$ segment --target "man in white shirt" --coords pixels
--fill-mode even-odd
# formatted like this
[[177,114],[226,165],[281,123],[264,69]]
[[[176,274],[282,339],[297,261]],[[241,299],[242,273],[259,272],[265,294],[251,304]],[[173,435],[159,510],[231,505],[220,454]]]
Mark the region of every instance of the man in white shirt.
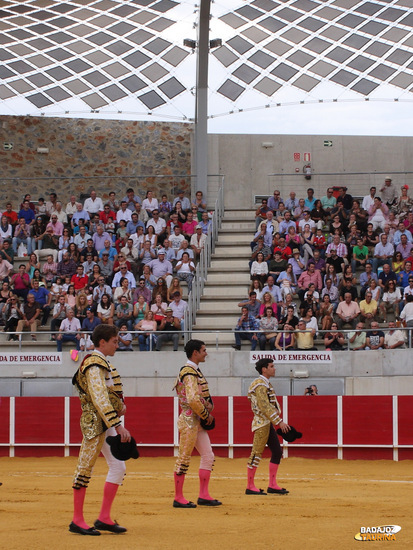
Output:
[[190,245],[193,250],[196,257],[199,257],[201,252],[205,245],[206,239],[206,235],[203,233],[201,225],[197,225],[195,234],[193,234],[190,241]]
[[80,204],[81,203],[77,202],[76,197],[75,195],[71,195],[70,200],[67,204],[66,207],[65,211],[67,215],[69,218],[70,219],[76,211],[77,209],[78,204]]
[[96,191],[91,191],[90,196],[90,198],[87,198],[84,203],[84,208],[89,214],[94,214],[99,213],[99,212],[104,210],[103,200],[99,197],[97,197]]
[[127,208],[127,202],[123,200],[121,203],[121,206],[117,213],[116,218],[117,223],[119,223],[122,219],[127,224],[128,222],[132,220],[131,214],[132,214],[131,210]]
[[80,348],[80,336],[81,325],[79,320],[74,316],[74,312],[72,308],[67,308],[67,316],[60,325],[59,332],[57,336],[57,351],[62,352],[62,343],[68,341],[74,342],[76,345],[76,349],[79,350]]
[[177,290],[173,295],[174,300],[169,304],[169,308],[171,308],[173,312],[173,316],[180,320],[181,330],[184,330],[184,319],[185,311],[187,310],[188,306],[187,302],[181,299],[181,294]]
[[370,189],[370,194],[365,196],[364,196],[362,204],[362,209],[368,212],[369,208],[374,204],[374,200],[376,192],[376,188],[377,187],[373,186]]
[[117,287],[121,286],[120,285],[120,279],[124,277],[128,279],[128,285],[129,289],[133,289],[136,288],[136,281],[132,273],[133,272],[128,271],[126,264],[122,265],[119,270],[115,275],[112,282],[112,287],[113,293]]

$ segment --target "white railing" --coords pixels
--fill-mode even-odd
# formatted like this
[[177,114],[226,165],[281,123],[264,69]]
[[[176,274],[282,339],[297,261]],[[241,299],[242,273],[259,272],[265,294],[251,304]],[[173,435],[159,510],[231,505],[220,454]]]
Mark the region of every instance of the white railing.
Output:
[[222,220],[224,213],[224,180],[223,180],[219,189],[212,217],[210,230],[208,233],[204,248],[201,252],[195,276],[193,282],[191,291],[188,296],[188,308],[185,314],[184,320],[185,332],[184,338],[186,343],[191,337],[192,328],[196,320],[196,313],[199,308],[201,297],[203,293],[204,286],[208,276],[208,268],[211,263],[211,257],[215,250],[215,246],[218,238],[218,233],[221,226]]

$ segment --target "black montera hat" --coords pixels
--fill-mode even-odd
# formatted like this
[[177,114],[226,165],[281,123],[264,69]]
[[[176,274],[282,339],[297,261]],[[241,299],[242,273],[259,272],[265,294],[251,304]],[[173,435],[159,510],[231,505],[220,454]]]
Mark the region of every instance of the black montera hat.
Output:
[[135,459],[139,458],[139,453],[137,448],[135,439],[132,436],[130,442],[126,442],[122,443],[120,434],[114,436],[110,436],[106,438],[106,442],[109,444],[111,451],[112,455],[118,460],[125,461],[131,458]]
[[284,433],[282,432],[281,428],[277,429],[277,434],[282,435],[283,439],[290,443],[298,439],[302,438],[302,433],[297,431],[293,426],[290,426],[290,430],[288,432]]

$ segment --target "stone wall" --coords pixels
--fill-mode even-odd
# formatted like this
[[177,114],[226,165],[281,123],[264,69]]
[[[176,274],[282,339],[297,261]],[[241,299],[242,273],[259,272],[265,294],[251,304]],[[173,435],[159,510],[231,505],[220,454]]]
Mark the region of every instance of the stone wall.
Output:
[[72,193],[78,195],[89,192],[94,187],[100,196],[106,198],[112,189],[116,192],[118,198],[124,196],[126,188],[130,186],[141,196],[145,195],[147,189],[154,189],[158,198],[165,191],[169,197],[181,186],[190,196],[191,182],[189,176],[191,172],[191,147],[192,125],[180,123],[123,121],[115,120],[96,120],[61,118],[0,116],[0,146],[1,204],[10,199],[16,208],[23,193],[31,192],[33,200],[54,190],[64,203]]

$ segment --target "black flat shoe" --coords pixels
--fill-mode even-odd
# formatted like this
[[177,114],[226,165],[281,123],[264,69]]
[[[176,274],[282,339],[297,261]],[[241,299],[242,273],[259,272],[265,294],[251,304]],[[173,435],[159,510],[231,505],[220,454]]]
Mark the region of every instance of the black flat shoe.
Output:
[[268,493],[277,494],[287,494],[290,492],[284,488],[281,489],[277,489],[269,487],[268,486],[267,491]]
[[216,499],[208,499],[198,498],[197,503],[198,505],[205,506],[218,506],[222,505],[222,502]]
[[69,526],[69,530],[70,532],[82,535],[99,536],[100,536],[100,532],[95,529],[95,528],[91,527],[87,529],[85,529],[71,522]]
[[99,531],[109,531],[116,534],[123,533],[127,531],[127,529],[119,525],[115,522],[114,524],[107,524],[99,520],[95,520],[94,525],[95,529]]
[[245,492],[246,495],[264,495],[268,494],[262,489],[258,489],[260,490],[256,491],[250,489],[246,489]]
[[197,507],[196,504],[190,501],[187,503],[186,504],[178,502],[179,501],[174,500],[173,503],[173,507],[176,508],[195,508]]

